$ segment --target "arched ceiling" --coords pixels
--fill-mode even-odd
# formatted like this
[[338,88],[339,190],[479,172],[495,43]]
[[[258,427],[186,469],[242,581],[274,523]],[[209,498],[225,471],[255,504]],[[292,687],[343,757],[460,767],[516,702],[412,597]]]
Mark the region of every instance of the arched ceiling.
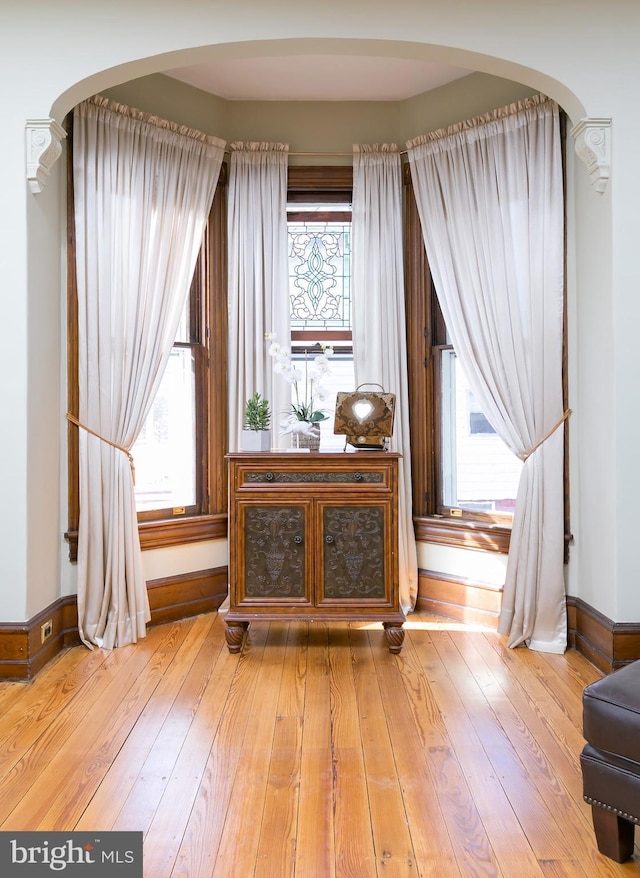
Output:
[[305,54],[212,60],[204,63],[167,70],[166,74],[195,87],[227,100],[284,101],[396,101],[410,98],[469,74],[470,69],[418,59],[311,53]]

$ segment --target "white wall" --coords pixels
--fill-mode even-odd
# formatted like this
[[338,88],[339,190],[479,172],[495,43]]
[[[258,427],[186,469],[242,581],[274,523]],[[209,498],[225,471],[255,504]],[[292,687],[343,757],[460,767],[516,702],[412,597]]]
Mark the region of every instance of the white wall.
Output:
[[615,577],[618,536],[615,524],[615,464],[613,443],[615,426],[614,373],[613,289],[611,283],[611,189],[602,195],[595,192],[578,163],[574,180],[575,199],[570,221],[572,248],[579,256],[568,288],[570,323],[569,347],[572,370],[570,377],[570,403],[573,413],[569,422],[571,449],[571,524],[576,544],[570,547],[572,587],[579,596],[611,618],[617,618],[616,596],[613,589],[602,589],[603,583],[612,582]]
[[[0,374],[3,378],[0,411],[0,483],[4,500],[0,505],[0,619],[8,621],[27,619],[26,599],[28,584],[27,558],[28,514],[27,504],[28,408],[27,257],[27,234],[26,185],[24,175],[24,114],[9,108],[3,113],[4,131],[1,149],[0,181],[3,208],[0,212],[0,259],[3,293],[0,297],[0,325],[4,326],[0,349]],[[56,529],[58,525],[58,511],[45,503]],[[53,394],[59,394],[55,375],[50,377],[50,389]],[[49,425],[57,433],[57,420]],[[59,277],[58,266],[51,267]],[[55,591],[55,580],[49,584]],[[54,293],[59,300],[59,289]],[[55,575],[55,564],[50,577]]]
[[[640,349],[635,336],[640,322],[640,262],[637,258],[636,206],[640,201],[640,177],[637,173],[638,116],[634,114],[640,77],[640,56],[635,45],[640,23],[640,4],[610,0],[605,9],[591,0],[560,4],[538,0],[515,5],[511,0],[397,0],[393,5],[379,0],[326,0],[320,16],[315,6],[287,1],[236,0],[232,5],[211,0],[154,0],[115,0],[100,5],[68,0],[63,6],[43,0],[3,0],[0,33],[0,99],[3,110],[0,174],[0,264],[3,268],[1,372],[3,379],[0,438],[3,503],[0,513],[0,621],[22,621],[48,604],[69,585],[62,534],[64,527],[64,389],[59,380],[64,344],[61,303],[64,299],[61,164],[43,194],[32,196],[25,183],[24,120],[63,115],[84,97],[124,82],[216,54],[244,55],[258,51],[352,51],[439,60],[524,83],[557,99],[575,123],[582,116],[613,117],[613,176],[605,196],[596,193],[578,161],[572,178],[570,307],[575,316],[570,354],[572,462],[572,510],[575,538],[569,572],[571,590],[616,621],[640,620],[640,562],[635,546],[640,525],[640,473],[636,451],[640,415],[633,401]],[[405,119],[407,137],[418,133],[424,108],[415,101]],[[227,106],[218,102],[211,112],[232,121]]]

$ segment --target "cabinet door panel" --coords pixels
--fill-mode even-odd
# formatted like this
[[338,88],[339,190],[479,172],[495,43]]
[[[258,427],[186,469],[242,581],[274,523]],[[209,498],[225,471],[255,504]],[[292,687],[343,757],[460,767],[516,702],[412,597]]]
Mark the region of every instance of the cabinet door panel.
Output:
[[319,603],[344,604],[389,602],[391,586],[389,560],[386,556],[385,547],[388,543],[391,507],[385,502],[369,503],[360,501],[356,504],[335,505],[321,504],[322,569],[319,578]]
[[284,602],[310,602],[308,567],[309,569],[307,530],[310,510],[307,504],[285,505],[252,504],[240,504],[240,528],[243,538],[239,553],[241,571],[238,586],[238,604],[256,603],[265,604]]

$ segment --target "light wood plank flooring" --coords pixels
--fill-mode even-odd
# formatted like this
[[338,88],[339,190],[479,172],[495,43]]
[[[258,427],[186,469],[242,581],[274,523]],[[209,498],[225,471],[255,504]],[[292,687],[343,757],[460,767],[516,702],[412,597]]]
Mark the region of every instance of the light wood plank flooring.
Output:
[[500,636],[419,613],[408,618],[404,648],[398,657],[387,652],[381,627],[357,623],[261,623],[252,625],[250,647],[237,657],[226,651],[223,617],[213,614],[153,628],[137,646],[107,652],[76,647],[58,656],[31,683],[0,683],[0,830],[143,830],[145,878],[344,878],[492,876],[551,878],[640,875],[640,848],[631,862],[620,866],[598,855],[588,807],[581,798],[581,689],[601,674],[575,651],[559,656],[508,649]]

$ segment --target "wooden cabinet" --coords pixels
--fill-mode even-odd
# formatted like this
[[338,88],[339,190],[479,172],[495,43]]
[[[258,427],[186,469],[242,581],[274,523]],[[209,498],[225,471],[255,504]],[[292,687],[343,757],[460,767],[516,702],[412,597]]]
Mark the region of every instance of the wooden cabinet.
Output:
[[229,455],[230,477],[229,550],[230,607],[225,619],[228,650],[239,653],[249,622],[260,619],[373,620],[384,624],[388,648],[399,653],[403,643],[405,618],[399,606],[397,511],[398,454],[386,452],[324,453],[267,453],[259,454],[238,453]]

